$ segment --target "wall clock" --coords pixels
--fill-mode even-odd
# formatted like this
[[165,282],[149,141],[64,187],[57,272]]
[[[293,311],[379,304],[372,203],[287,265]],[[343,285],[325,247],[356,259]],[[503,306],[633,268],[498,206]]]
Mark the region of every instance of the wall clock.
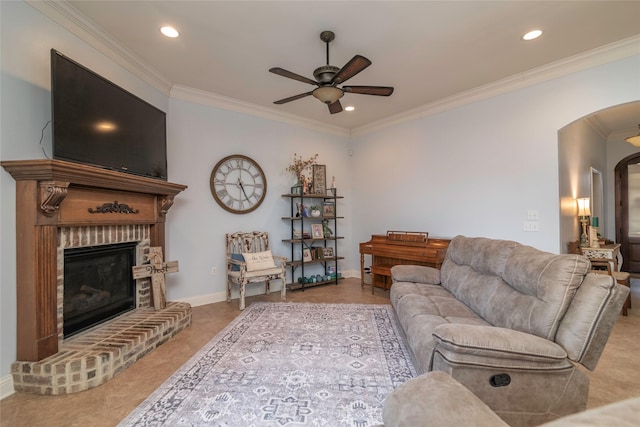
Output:
[[210,179],[210,189],[215,200],[221,207],[229,212],[237,214],[243,214],[251,212],[258,208],[265,198],[267,189],[267,183],[265,175],[261,167],[252,159],[244,155],[234,154],[221,159],[213,168]]

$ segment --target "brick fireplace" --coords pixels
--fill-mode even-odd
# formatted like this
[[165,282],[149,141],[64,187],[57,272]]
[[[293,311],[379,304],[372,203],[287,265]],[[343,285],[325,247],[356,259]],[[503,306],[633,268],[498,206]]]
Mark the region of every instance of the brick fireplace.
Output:
[[192,308],[186,303],[169,303],[166,309],[154,310],[151,306],[151,287],[149,278],[135,280],[135,308],[73,337],[64,337],[64,253],[68,249],[135,243],[135,265],[145,263],[145,254],[151,246],[164,247],[164,227],[165,217],[176,195],[187,187],[181,185],[57,160],[34,160],[29,161],[7,161],[0,163],[16,179],[17,277],[18,328],[17,359],[12,368],[15,390],[43,394],[63,394],[91,388],[106,381],[190,324]]

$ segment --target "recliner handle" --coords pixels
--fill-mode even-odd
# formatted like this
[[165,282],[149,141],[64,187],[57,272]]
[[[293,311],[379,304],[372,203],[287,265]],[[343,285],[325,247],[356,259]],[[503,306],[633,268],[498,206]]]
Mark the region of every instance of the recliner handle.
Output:
[[491,386],[496,387],[500,387],[507,386],[510,384],[511,380],[510,376],[505,373],[501,373],[503,374],[497,374],[491,377],[489,383],[490,381]]

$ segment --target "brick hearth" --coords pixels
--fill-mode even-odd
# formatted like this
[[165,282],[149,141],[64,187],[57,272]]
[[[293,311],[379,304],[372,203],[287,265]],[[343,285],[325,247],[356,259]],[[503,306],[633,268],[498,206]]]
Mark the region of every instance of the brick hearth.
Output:
[[83,333],[66,340],[61,344],[57,354],[37,362],[15,362],[12,366],[14,385],[16,391],[47,395],[55,395],[72,393],[92,388],[104,383],[191,324],[191,307],[188,303],[169,302],[166,309],[158,310],[151,308],[137,309]]

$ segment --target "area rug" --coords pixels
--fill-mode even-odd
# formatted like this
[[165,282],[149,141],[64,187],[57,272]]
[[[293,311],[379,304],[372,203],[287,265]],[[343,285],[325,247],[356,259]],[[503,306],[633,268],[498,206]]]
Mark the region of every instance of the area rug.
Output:
[[387,305],[291,303],[253,303],[199,351],[122,422],[119,426],[333,426],[348,426],[367,427],[382,423],[382,406],[385,398],[396,386],[417,375],[410,354],[403,341],[392,307]]

